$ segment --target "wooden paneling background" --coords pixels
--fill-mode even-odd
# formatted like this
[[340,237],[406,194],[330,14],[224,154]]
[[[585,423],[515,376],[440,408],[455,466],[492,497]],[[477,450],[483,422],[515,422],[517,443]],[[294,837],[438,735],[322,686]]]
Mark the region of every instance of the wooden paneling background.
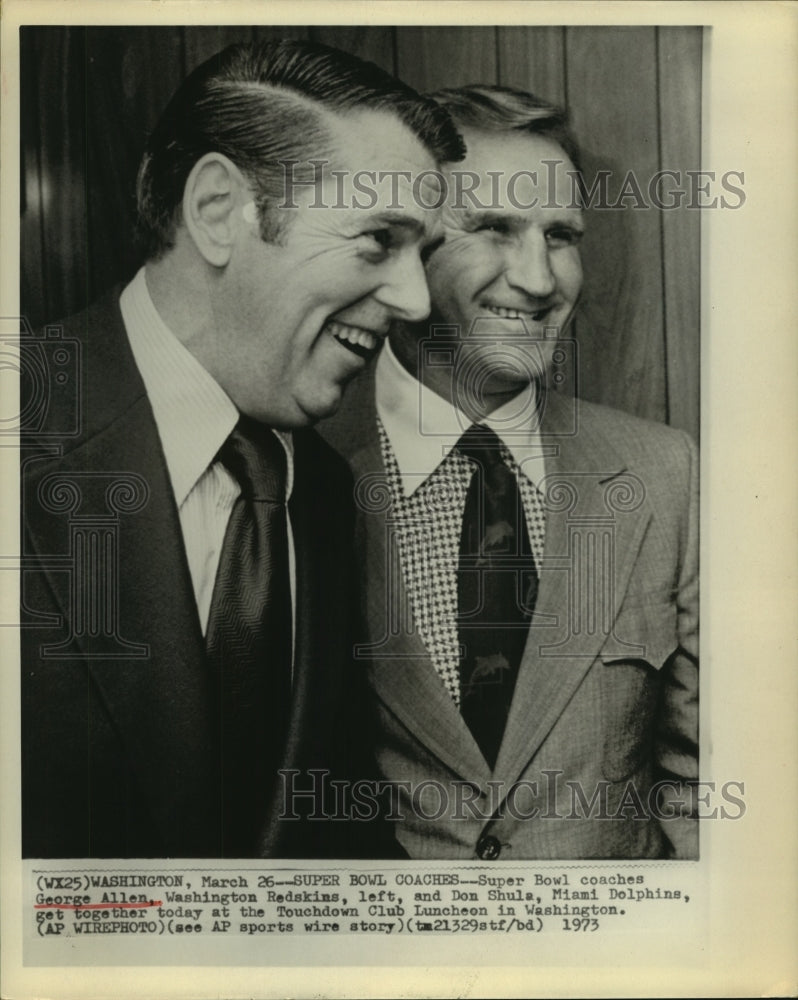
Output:
[[[633,170],[644,188],[658,168],[682,171],[700,169],[702,29],[693,27],[270,27],[23,28],[21,33],[22,113],[22,310],[34,325],[73,313],[113,283],[130,277],[140,262],[133,237],[135,175],[145,138],[176,85],[189,70],[229,42],[297,36],[322,41],[374,61],[420,90],[478,82],[496,82],[530,90],[570,108],[589,180],[596,170],[611,170],[610,192],[617,191],[626,172]],[[590,210],[584,249],[585,287],[576,322],[580,361],[576,389],[582,396],[699,433],[699,212],[684,207],[666,211],[629,208],[613,211]]]

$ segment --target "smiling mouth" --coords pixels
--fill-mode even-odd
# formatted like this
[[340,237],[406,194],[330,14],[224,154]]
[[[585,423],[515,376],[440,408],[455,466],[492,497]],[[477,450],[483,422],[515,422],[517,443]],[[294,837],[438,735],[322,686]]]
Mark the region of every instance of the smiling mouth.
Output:
[[370,359],[377,351],[382,342],[383,338],[371,331],[366,329],[341,323],[330,319],[325,325],[325,329],[344,347],[361,358]]
[[550,305],[535,311],[524,311],[483,303],[483,307],[493,314],[501,318],[518,319],[536,322],[542,322],[549,314],[553,310],[554,306]]

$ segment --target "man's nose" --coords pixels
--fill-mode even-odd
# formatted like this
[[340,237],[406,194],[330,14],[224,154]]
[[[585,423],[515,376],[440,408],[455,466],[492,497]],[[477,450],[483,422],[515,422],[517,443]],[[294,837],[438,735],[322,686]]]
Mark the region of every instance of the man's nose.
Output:
[[429,293],[424,270],[420,256],[416,251],[398,256],[386,275],[382,286],[376,296],[381,303],[390,309],[393,318],[418,323],[429,315],[431,306]]
[[549,297],[556,289],[556,280],[551,267],[548,245],[544,233],[527,233],[508,252],[505,275],[509,284],[529,296],[540,299]]

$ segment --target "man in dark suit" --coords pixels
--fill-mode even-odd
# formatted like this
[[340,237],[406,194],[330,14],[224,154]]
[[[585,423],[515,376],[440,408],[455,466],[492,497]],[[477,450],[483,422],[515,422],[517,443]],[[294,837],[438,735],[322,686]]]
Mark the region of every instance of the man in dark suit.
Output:
[[[229,48],[200,67],[180,86],[149,140],[138,178],[138,207],[148,258],[131,283],[45,335],[76,362],[68,391],[53,392],[22,464],[22,844],[25,857],[229,857],[312,856],[341,853],[340,824],[297,820],[294,808],[284,809],[281,772],[305,774],[315,767],[346,775],[347,707],[355,697],[350,661],[352,484],[347,468],[308,426],[337,408],[346,383],[369,361],[395,320],[420,321],[430,309],[420,252],[431,237],[436,215],[409,194],[417,176],[462,153],[461,141],[446,113],[376,67],[321,45],[285,42]],[[355,178],[362,173],[373,183],[370,198],[356,198]]]
[[403,324],[392,333],[373,372],[354,388],[338,425],[364,429],[361,434],[330,438],[346,448],[356,477],[365,626],[359,652],[369,676],[378,727],[377,757],[382,776],[395,789],[395,836],[411,857],[472,859],[697,857],[697,835],[688,782],[697,777],[697,466],[694,444],[681,432],[552,391],[566,372],[571,349],[564,335],[580,294],[582,274],[578,244],[584,228],[577,178],[578,151],[563,112],[528,94],[497,87],[472,87],[433,94],[455,119],[467,146],[466,159],[447,173],[450,193],[443,213],[445,241],[430,255],[426,269],[434,308],[429,324]]

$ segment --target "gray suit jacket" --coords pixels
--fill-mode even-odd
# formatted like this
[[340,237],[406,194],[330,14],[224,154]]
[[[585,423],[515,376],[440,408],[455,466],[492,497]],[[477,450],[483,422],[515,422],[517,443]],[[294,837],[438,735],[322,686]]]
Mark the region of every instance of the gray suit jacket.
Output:
[[349,406],[358,412],[361,443],[346,449],[347,438],[339,437],[355,474],[364,622],[358,655],[367,668],[378,725],[378,760],[382,776],[395,783],[396,837],[411,857],[472,859],[698,857],[697,827],[683,782],[697,777],[698,735],[697,609],[698,595],[697,455],[692,441],[679,431],[549,391],[540,425],[546,453],[546,541],[537,604],[498,760],[492,773],[432,664],[414,623],[393,538],[390,501],[376,431],[373,388],[366,385]]

